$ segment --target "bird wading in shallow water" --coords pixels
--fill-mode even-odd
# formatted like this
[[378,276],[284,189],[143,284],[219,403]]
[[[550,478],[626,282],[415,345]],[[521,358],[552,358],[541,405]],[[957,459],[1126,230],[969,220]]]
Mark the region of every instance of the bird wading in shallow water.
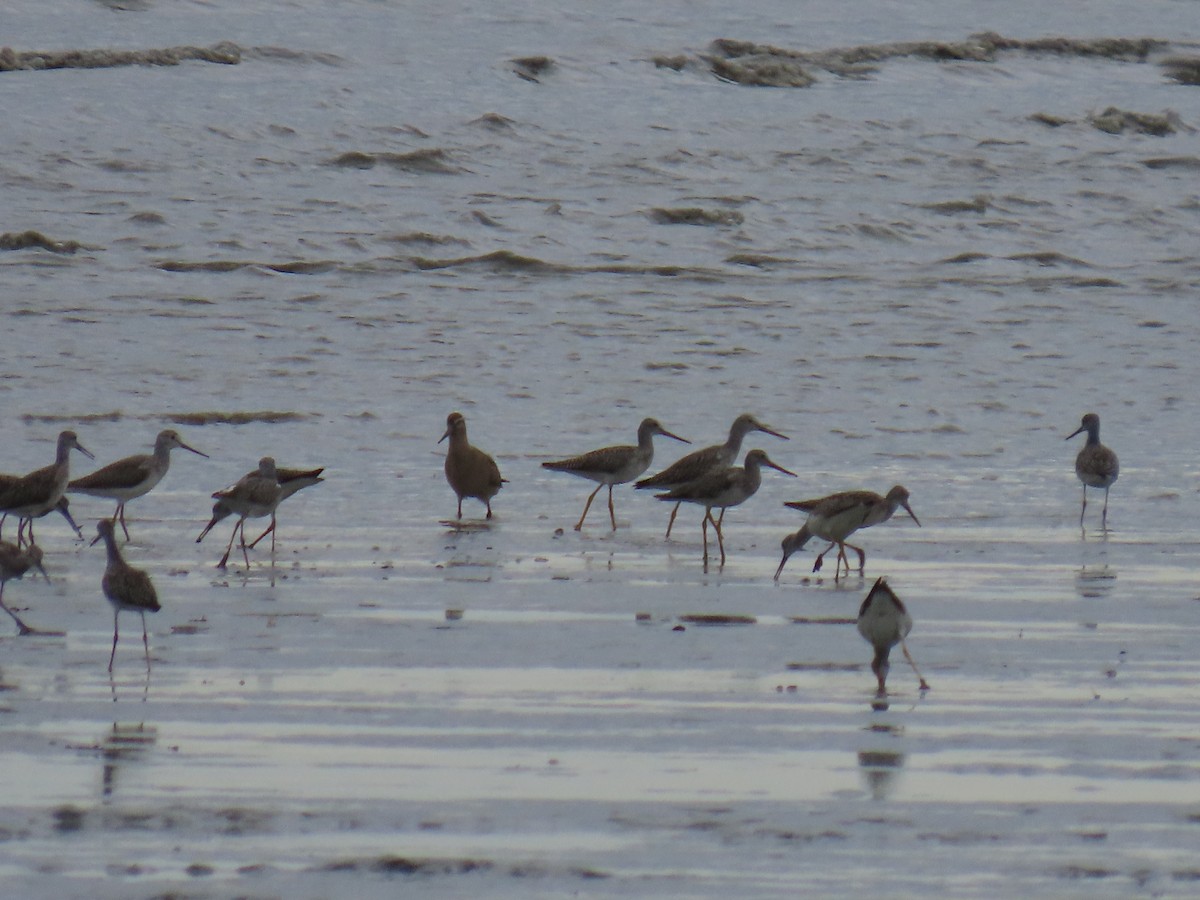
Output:
[[706,567],[708,562],[707,537],[707,524],[711,522],[717,535],[720,554],[720,566],[724,565],[726,560],[721,522],[712,518],[712,509],[717,508],[722,509],[722,520],[724,509],[741,504],[756,493],[761,484],[761,467],[766,466],[793,477],[796,474],[771,461],[765,452],[760,449],[752,449],[746,456],[742,467],[732,467],[711,471],[697,480],[656,496],[657,500],[687,502],[704,506],[706,511],[702,522],[704,548],[703,560]]
[[237,514],[239,518],[232,532],[227,548],[216,568],[225,568],[236,536],[241,535],[241,546],[247,571],[250,567],[244,532],[244,523],[247,518],[271,517],[271,524],[259,539],[270,533],[272,537],[272,567],[274,563],[276,510],[283,496],[274,459],[270,457],[262,457],[258,469],[247,474],[231,487],[214,493],[212,497],[217,501],[213,509],[213,516],[209,523],[196,539],[197,543],[201,542],[211,528],[229,513]]
[[101,540],[105,542],[107,553],[107,565],[102,580],[103,593],[114,609],[114,637],[107,671],[112,672],[119,635],[119,612],[124,611],[137,612],[141,616],[147,673],[150,669],[150,659],[145,619],[145,612],[158,612],[160,607],[154,587],[149,577],[144,571],[132,567],[125,562],[116,543],[112,519],[99,520],[97,528],[98,534],[92,545]]
[[10,580],[19,579],[31,568],[35,568],[49,580],[42,563],[43,554],[41,548],[34,545],[22,548],[9,542],[0,541],[0,608],[12,618],[17,625],[20,636],[40,633],[28,626],[4,603],[3,598],[6,583]]
[[904,641],[912,627],[912,619],[901,600],[888,585],[882,576],[874,584],[861,605],[857,620],[857,631],[875,649],[871,667],[877,679],[877,698],[887,697],[886,682],[890,667],[889,658],[891,649],[898,644],[919,679],[919,690],[929,690],[929,686],[919,671]]
[[1096,413],[1087,413],[1082,418],[1080,427],[1065,439],[1068,440],[1083,432],[1087,432],[1087,441],[1076,457],[1075,468],[1077,476],[1083,485],[1080,525],[1082,530],[1086,508],[1088,487],[1104,488],[1104,501],[1102,513],[1102,530],[1107,530],[1106,522],[1109,488],[1117,480],[1119,473],[1119,464],[1117,456],[1112,450],[1099,441],[1100,419]]
[[[279,504],[300,490],[325,481],[320,477],[325,467],[309,469],[284,468],[276,467],[276,479],[280,489]],[[232,505],[241,505],[237,499],[229,500],[228,495],[234,486],[212,495],[217,498],[212,509],[212,517],[197,540],[198,543],[218,522],[237,512]],[[269,534],[274,534],[274,520],[270,526],[247,546],[252,549]],[[259,473],[257,469],[246,474],[243,479],[255,478]]]
[[846,575],[850,574],[850,566],[844,550],[848,546],[859,555],[859,574],[865,569],[865,552],[862,548],[846,543],[846,539],[857,530],[885,522],[891,518],[897,509],[902,507],[919,527],[919,521],[909,505],[909,492],[902,485],[896,485],[884,496],[868,491],[856,491],[842,492],[815,499],[785,502],[785,506],[808,513],[808,520],[799,531],[785,537],[782,543],[783,556],[774,577],[777,581],[790,555],[799,550],[814,536],[832,543],[816,557],[812,572],[820,572],[824,555],[835,545],[839,548],[835,566],[835,582],[839,576],[841,565],[845,563]]
[[176,431],[168,429],[157,434],[153,453],[134,455],[120,459],[68,484],[67,491],[112,499],[118,502],[112,519],[120,522],[127,541],[129,536],[124,514],[126,503],[147,493],[158,484],[168,471],[170,463],[170,451],[176,447],[207,458],[206,454],[184,443]]
[[450,439],[444,467],[447,480],[457,496],[458,502],[456,519],[462,519],[462,500],[466,497],[478,499],[485,503],[487,519],[493,518],[490,501],[499,491],[506,480],[502,478],[495,460],[485,452],[471,445],[468,439],[465,418],[461,413],[455,412],[448,416],[446,430],[437,443]]
[[550,470],[566,472],[598,482],[597,488],[589,495],[580,519],[573,529],[577,531],[581,529],[592,502],[597,494],[604,486],[608,486],[608,505],[612,530],[617,528],[612,496],[613,485],[626,483],[638,477],[650,466],[653,458],[653,436],[660,435],[685,443],[691,442],[668,431],[654,418],[645,418],[638,427],[638,442],[636,446],[625,445],[608,447],[591,451],[581,455],[557,461],[543,462],[542,466]]
[[21,547],[26,541],[22,533],[28,523],[28,544],[34,544],[33,521],[58,508],[69,481],[69,456],[72,449],[78,450],[90,459],[94,459],[93,454],[79,443],[75,432],[67,430],[59,433],[55,463],[18,478],[0,496],[0,513],[14,515],[19,519],[17,544]]
[[[752,431],[763,432],[785,440],[790,438],[765,425],[750,414],[742,414],[735,419],[731,426],[727,440],[724,444],[710,446],[686,455],[667,468],[649,477],[636,482],[635,489],[647,489],[670,490],[679,488],[713,471],[733,466],[737,458],[745,436]],[[681,502],[675,503],[664,539],[669,539]]]

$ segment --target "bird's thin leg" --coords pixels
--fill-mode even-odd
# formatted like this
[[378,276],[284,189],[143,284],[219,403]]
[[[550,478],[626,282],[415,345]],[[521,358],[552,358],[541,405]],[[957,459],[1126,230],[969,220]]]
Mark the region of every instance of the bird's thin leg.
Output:
[[591,504],[597,493],[603,488],[604,484],[599,484],[595,490],[590,494],[585,504],[585,507],[580,519],[574,527],[574,530],[580,531],[585,520]]
[[[845,545],[856,551],[859,557],[860,562],[859,571],[860,575],[863,574],[865,567],[865,551],[860,547],[847,544]],[[847,574],[849,574],[850,569],[847,561]]]
[[903,639],[901,639],[900,644],[905,657],[913,669],[919,680],[919,690],[930,690],[929,686],[919,670]]
[[814,573],[821,571],[824,556],[837,545],[832,541],[817,557],[814,563],[812,570]]
[[253,550],[261,540],[269,534],[273,533],[275,526],[275,521],[273,517],[270,526],[251,543],[249,544],[249,548]]
[[276,533],[275,529],[276,519],[275,513],[272,513],[272,516],[270,529],[272,536],[272,543],[271,550],[272,564],[274,564],[276,548]]
[[1109,488],[1106,486],[1105,491],[1104,503],[1102,513],[1102,531],[1106,531],[1107,529],[1106,523]]
[[[721,515],[718,520],[713,520],[714,528],[717,535],[721,558],[720,564],[722,568],[726,561],[726,556],[723,545],[723,536],[721,524],[725,510],[723,507]],[[708,513],[711,520],[711,510]]]
[[216,567],[220,569],[225,568],[233,545],[234,540],[237,535],[239,528],[245,520],[242,517],[235,525],[225,552],[218,563]]
[[3,593],[3,585],[0,583],[0,607],[13,618],[19,630],[18,635],[27,635],[33,633],[33,630],[28,627],[7,605],[3,603],[2,597]]
[[1084,514],[1086,510],[1086,483],[1083,487],[1082,503],[1081,508],[1080,525],[1081,529],[1084,527]]
[[461,495],[458,499],[457,515],[456,516],[457,519],[461,520],[462,516],[462,499]]
[[613,502],[613,484],[608,484],[608,506],[610,514],[610,520],[614,533],[617,529],[615,518],[615,512]]
[[493,518],[493,513],[490,504],[490,499],[485,500],[486,510],[486,518],[489,519]]
[[707,524],[710,517],[710,511],[706,510],[705,515],[702,521],[703,553],[703,561],[706,567],[708,562],[707,537]]
[[244,532],[244,523],[245,519],[241,519],[241,538],[240,545],[242,550],[247,571],[249,571],[250,567]]
[[2,539],[2,533],[3,525],[7,518],[8,513],[6,512],[0,515],[0,539]]
[[675,504],[670,517],[665,537],[666,540],[669,540],[672,528],[682,502],[681,500]]
[[111,674],[113,667],[118,639],[118,633],[119,609],[114,609],[114,635],[108,670]]
[[116,512],[114,514],[114,525],[118,517],[126,539],[128,541],[130,537],[126,524],[124,514],[124,508],[125,504],[122,502],[118,504]]
[[151,665],[148,644],[148,639],[144,611],[139,611],[141,615],[143,630],[143,640],[145,653],[145,657],[147,669],[147,673],[149,673]]

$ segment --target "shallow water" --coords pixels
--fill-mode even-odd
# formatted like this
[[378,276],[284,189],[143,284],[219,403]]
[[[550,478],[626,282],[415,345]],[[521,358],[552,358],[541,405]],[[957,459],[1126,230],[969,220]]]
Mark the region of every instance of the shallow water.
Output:
[[[98,592],[104,554],[73,542],[59,519],[38,522],[51,581],[9,582],[4,597],[31,624],[66,636],[0,639],[0,867],[7,889],[27,897],[276,896],[666,896],[925,895],[1189,896],[1196,889],[1200,723],[1195,704],[1198,430],[1193,400],[1200,93],[1165,76],[1162,58],[1196,54],[1197,28],[1188,3],[1059,7],[929,2],[849,23],[839,6],[627,4],[546,10],[521,4],[158,5],[9,4],[5,41],[17,50],[239,45],[241,63],[0,73],[9,127],[0,131],[6,233],[34,230],[77,251],[0,250],[5,342],[0,393],[9,416],[0,471],[25,472],[49,462],[56,432],[73,427],[101,462],[148,448],[160,427],[175,427],[211,461],[181,453],[153,495],[130,503],[127,559],[151,572],[165,608],[147,621],[153,666],[147,677],[135,618],[125,614],[113,679],[105,671],[112,615]],[[697,511],[684,509],[666,544],[667,508],[642,492],[617,489],[615,534],[598,499],[581,534],[571,530],[591,485],[539,467],[541,461],[631,439],[646,414],[704,447],[747,410],[792,438],[749,438],[799,478],[766,471],[759,495],[726,516],[727,566],[703,571]],[[815,69],[812,88],[751,88],[717,80],[703,62],[718,37],[810,52],[904,40],[962,41],[985,28],[1013,37],[1155,37],[1172,41],[1143,62],[1017,51],[988,62],[888,59],[860,78]],[[867,576],[812,575],[806,550],[772,583],[781,538],[803,521],[782,500],[905,484],[923,527],[899,519],[862,533]],[[197,545],[215,491],[270,453],[284,466],[326,466],[325,481],[282,506],[274,569],[265,544],[224,573],[213,569],[231,519]],[[917,621],[908,644],[933,689],[926,694],[897,654],[889,709],[874,709],[869,650],[846,620],[877,576],[886,575]],[[456,408],[508,478],[487,528],[474,500],[457,530],[437,439]],[[1094,408],[1123,463],[1102,535],[1095,493],[1081,534],[1072,430]],[[1175,116],[1175,134],[1106,133],[1088,120],[1107,108]],[[71,509],[90,533],[109,502],[76,496]],[[541,54],[553,64],[529,81],[512,61]],[[753,616],[754,624],[703,626],[681,616]],[[681,450],[660,442],[658,464]]]

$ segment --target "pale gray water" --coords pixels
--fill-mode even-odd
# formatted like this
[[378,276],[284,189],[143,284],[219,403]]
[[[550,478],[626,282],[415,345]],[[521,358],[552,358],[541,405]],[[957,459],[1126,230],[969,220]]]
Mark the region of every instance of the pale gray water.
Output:
[[[103,553],[74,545],[58,519],[38,523],[53,583],[10,582],[4,595],[29,622],[66,638],[0,638],[1,872],[20,896],[444,896],[929,896],[1193,894],[1200,809],[1195,670],[1197,526],[1196,310],[1200,89],[1170,81],[1160,59],[1198,54],[1194,3],[876,5],[864,24],[838,4],[624,4],[547,10],[536,4],[144,4],[142,9],[9,3],[3,41],[15,50],[240,45],[242,63],[1,73],[3,232],[34,230],[83,249],[2,251],[4,472],[48,464],[58,430],[73,427],[100,462],[147,449],[170,420],[212,461],[181,454],[153,495],[130,504],[130,560],[152,572],[165,608],[150,620],[154,671],[145,680],[135,619],[125,617],[113,684],[104,670],[112,618],[98,591]],[[672,543],[661,542],[668,509],[642,493],[618,489],[615,535],[596,506],[582,535],[572,532],[590,484],[538,468],[539,461],[629,440],[645,414],[705,446],[746,410],[793,438],[751,437],[799,479],[767,472],[759,496],[727,516],[727,568],[702,573],[696,511],[682,510]],[[862,79],[816,70],[812,88],[751,88],[718,81],[700,61],[718,37],[811,51],[903,40],[959,41],[986,29],[1011,37],[1155,37],[1175,42],[1143,62],[1014,52],[989,63],[891,59]],[[780,539],[802,521],[782,500],[905,483],[924,528],[899,520],[863,533],[868,578],[810,580],[806,551],[772,584]],[[260,547],[251,577],[212,570],[232,520],[195,545],[215,491],[268,452],[286,466],[327,466],[326,481],[283,506],[274,584]],[[910,645],[934,689],[922,699],[902,658],[893,663],[891,710],[872,713],[868,648],[848,625],[792,624],[789,617],[846,618],[877,575],[887,575],[917,619]],[[508,477],[491,531],[454,533],[438,523],[455,511],[436,441],[454,408]],[[1103,539],[1093,494],[1082,541],[1070,433],[1091,409],[1123,462]],[[1177,122],[1175,134],[1105,133],[1088,121],[1110,106]],[[756,625],[672,630],[683,613],[754,614]],[[541,54],[554,61],[537,83],[517,77],[510,60]],[[71,507],[90,532],[111,503],[78,496]],[[664,212],[694,209],[714,224],[664,224]],[[221,425],[208,412],[281,414]],[[660,464],[681,449],[660,441]]]

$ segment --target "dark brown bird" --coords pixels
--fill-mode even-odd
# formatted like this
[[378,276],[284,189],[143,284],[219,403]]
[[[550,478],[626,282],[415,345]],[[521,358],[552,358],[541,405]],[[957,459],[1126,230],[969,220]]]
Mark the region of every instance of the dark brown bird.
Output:
[[116,543],[113,520],[101,519],[97,527],[98,534],[91,544],[104,540],[107,552],[107,564],[101,585],[104,594],[114,609],[114,635],[108,670],[112,672],[118,640],[118,627],[119,613],[126,610],[136,612],[141,615],[147,672],[151,668],[145,619],[145,612],[158,612],[160,607],[155,589],[149,577],[144,571],[132,567],[125,562]]
[[466,497],[475,498],[485,502],[488,520],[494,516],[489,502],[499,491],[506,480],[502,478],[495,460],[485,452],[471,445],[468,439],[465,418],[461,413],[455,412],[448,416],[446,430],[438,442],[450,439],[444,467],[447,480],[458,497],[457,518],[462,519],[462,500]]
[[1076,457],[1075,469],[1078,479],[1083,483],[1083,492],[1080,521],[1082,529],[1086,505],[1087,487],[1104,488],[1104,503],[1102,513],[1102,529],[1106,531],[1106,522],[1109,488],[1117,480],[1119,473],[1119,464],[1117,456],[1111,449],[1101,443],[1099,438],[1100,420],[1096,412],[1083,415],[1080,427],[1065,439],[1068,440],[1086,430],[1088,436],[1085,444]]

